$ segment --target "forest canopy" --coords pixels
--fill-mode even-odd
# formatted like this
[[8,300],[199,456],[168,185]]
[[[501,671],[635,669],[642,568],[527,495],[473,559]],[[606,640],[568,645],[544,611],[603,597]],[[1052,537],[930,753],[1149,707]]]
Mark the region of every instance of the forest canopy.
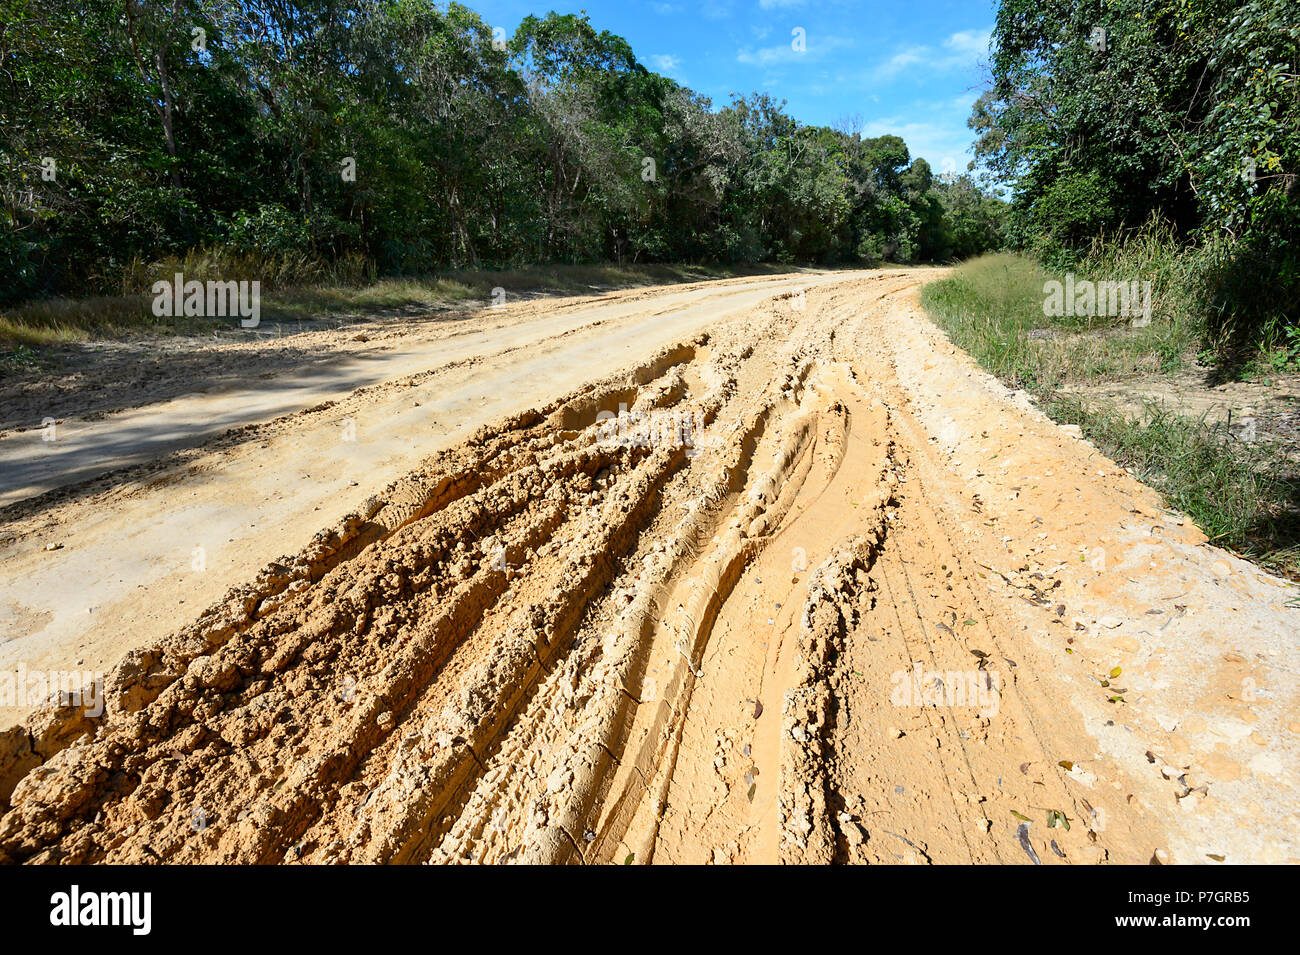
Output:
[[942,180],[898,138],[801,124],[768,95],[738,96],[722,107],[642,65],[626,41],[575,15],[528,16],[509,37],[465,6],[418,0],[0,0],[0,297],[9,301],[41,294],[127,291],[152,261],[209,247],[261,264],[289,259],[362,263],[367,271],[389,274],[553,262],[775,262],[858,263],[945,261],[975,254],[1000,244],[1004,204],[963,175]]

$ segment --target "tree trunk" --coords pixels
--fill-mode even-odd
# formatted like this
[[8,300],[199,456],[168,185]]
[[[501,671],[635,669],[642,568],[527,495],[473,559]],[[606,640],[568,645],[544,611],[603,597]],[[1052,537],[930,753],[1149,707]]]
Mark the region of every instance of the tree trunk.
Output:
[[[173,98],[166,66],[164,52],[161,47],[154,54],[154,64],[158,71],[158,79],[163,101],[162,105],[153,104],[162,124],[167,151],[173,161],[170,165],[170,178],[173,186],[178,188],[181,184],[177,162],[177,152],[174,135],[173,115],[174,111]],[[151,81],[145,66],[139,43],[139,16],[136,6],[137,0],[126,0],[127,28],[134,61],[145,84],[149,85]],[[174,24],[179,7],[179,0],[175,0],[172,6],[172,23]]]

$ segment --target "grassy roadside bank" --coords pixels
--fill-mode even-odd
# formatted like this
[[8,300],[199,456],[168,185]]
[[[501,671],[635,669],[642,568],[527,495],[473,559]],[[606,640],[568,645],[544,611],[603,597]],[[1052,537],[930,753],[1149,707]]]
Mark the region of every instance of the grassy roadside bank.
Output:
[[[998,253],[968,261],[947,278],[925,286],[923,304],[950,339],[1008,385],[1028,391],[1054,420],[1079,426],[1085,436],[1110,457],[1163,494],[1169,505],[1189,515],[1217,545],[1231,549],[1293,579],[1300,579],[1300,465],[1293,451],[1268,438],[1245,434],[1228,423],[1184,415],[1158,402],[1144,402],[1139,414],[1088,395],[1090,386],[1168,378],[1198,367],[1198,361],[1210,357],[1206,329],[1189,301],[1188,265],[1173,254],[1146,256],[1144,261],[1085,262],[1077,279],[1127,279],[1139,274],[1152,282],[1149,316],[1044,315],[1045,282],[1064,279],[1029,257]],[[1240,368],[1282,367],[1293,360],[1289,353],[1262,349]]]
[[[539,265],[511,270],[453,271],[420,276],[373,279],[362,274],[324,277],[317,281],[302,281],[291,275],[262,284],[261,315],[263,322],[298,322],[357,314],[431,310],[491,299],[493,289],[503,288],[508,296],[575,295],[641,286],[687,283],[702,280],[787,273],[797,267],[771,264],[728,267],[672,264],[628,265]],[[36,356],[36,349],[92,339],[137,336],[195,334],[238,323],[234,318],[158,317],[153,314],[149,288],[154,278],[179,272],[198,281],[241,275],[267,275],[266,268],[232,267],[232,263],[191,258],[161,263],[127,284],[123,295],[35,300],[0,311],[0,359],[20,364],[24,356]]]

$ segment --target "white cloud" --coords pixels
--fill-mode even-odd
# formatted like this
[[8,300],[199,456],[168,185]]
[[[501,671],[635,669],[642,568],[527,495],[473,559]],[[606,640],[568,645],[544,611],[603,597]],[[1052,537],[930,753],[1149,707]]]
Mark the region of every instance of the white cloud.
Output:
[[944,40],[944,46],[953,51],[956,56],[966,58],[972,63],[988,52],[991,35],[991,30],[987,29],[962,31],[953,34]]
[[777,9],[786,9],[801,6],[805,3],[805,0],[760,0],[759,6],[764,10]]
[[680,57],[674,55],[664,54],[654,54],[648,57],[651,64],[660,72],[666,74],[671,74],[675,72],[680,68],[681,62]]
[[787,47],[769,47],[756,50],[744,49],[740,50],[737,55],[737,61],[744,64],[751,65],[767,66],[773,63],[789,61],[794,59],[799,55]]
[[991,29],[976,29],[953,33],[942,41],[941,48],[924,45],[911,46],[900,51],[886,61],[876,66],[872,72],[872,77],[877,80],[889,79],[914,66],[924,66],[927,70],[935,72],[949,72],[973,69],[988,52]]
[[875,75],[879,78],[885,78],[894,76],[911,66],[927,62],[931,55],[931,48],[923,46],[914,46],[896,54],[887,61],[876,68]]
[[818,59],[835,49],[853,45],[852,41],[846,37],[811,34],[806,36],[805,41],[806,45],[803,51],[796,50],[791,43],[754,49],[744,48],[737,52],[737,61],[745,65],[766,66],[778,64],[806,62]]

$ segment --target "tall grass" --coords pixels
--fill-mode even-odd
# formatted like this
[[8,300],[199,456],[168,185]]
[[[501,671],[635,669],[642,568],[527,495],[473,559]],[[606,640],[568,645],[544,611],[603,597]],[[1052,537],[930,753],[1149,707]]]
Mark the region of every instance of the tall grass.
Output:
[[260,281],[263,291],[318,285],[359,286],[373,282],[376,276],[374,263],[359,254],[350,253],[329,261],[305,252],[294,251],[274,253],[239,251],[223,246],[193,248],[181,255],[148,262],[137,257],[124,268],[119,279],[120,291],[123,296],[149,293],[154,282],[162,280],[170,281],[176,273],[184,274],[185,280],[211,280]]
[[344,315],[439,309],[474,301],[489,301],[495,288],[503,288],[509,297],[542,294],[580,294],[641,285],[668,284],[740,275],[769,274],[790,271],[790,267],[770,265],[734,267],[675,265],[545,265],[503,270],[461,270],[412,276],[376,277],[373,264],[359,256],[343,257],[328,264],[302,253],[258,254],[208,248],[148,263],[136,259],[118,277],[121,295],[33,300],[0,312],[0,346],[48,346],[100,336],[197,332],[220,325],[231,326],[236,320],[154,316],[152,309],[152,285],[159,280],[170,281],[177,272],[188,280],[260,281],[263,321],[292,321]]
[[1206,243],[1194,253],[1194,270],[1189,282],[1191,308],[1204,319],[1206,352],[1213,358],[1225,378],[1261,367],[1300,364],[1300,276],[1284,248],[1261,249],[1256,244],[1236,243],[1221,238]]
[[[1005,381],[1034,392],[1050,393],[1067,384],[1093,384],[1133,375],[1176,372],[1195,356],[1206,336],[1206,320],[1191,305],[1195,264],[1190,256],[1179,251],[1168,234],[1153,227],[1121,243],[1098,243],[1071,268],[1051,269],[1024,255],[999,254],[984,256],[964,264],[951,278],[925,286],[923,301],[957,343]],[[1150,324],[1142,326],[1126,317],[1094,315],[1049,316],[1044,313],[1045,282],[1064,281],[1067,270],[1079,280],[1152,283]]]

